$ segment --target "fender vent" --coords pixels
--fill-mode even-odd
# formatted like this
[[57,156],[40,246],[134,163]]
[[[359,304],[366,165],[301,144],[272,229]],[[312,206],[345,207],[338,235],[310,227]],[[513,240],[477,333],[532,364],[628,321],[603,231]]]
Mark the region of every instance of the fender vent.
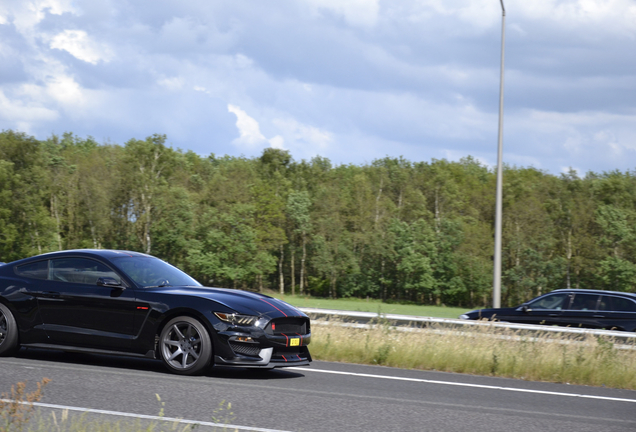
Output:
[[258,345],[250,344],[244,344],[240,343],[230,342],[229,344],[233,351],[238,354],[249,356],[258,356],[260,349]]

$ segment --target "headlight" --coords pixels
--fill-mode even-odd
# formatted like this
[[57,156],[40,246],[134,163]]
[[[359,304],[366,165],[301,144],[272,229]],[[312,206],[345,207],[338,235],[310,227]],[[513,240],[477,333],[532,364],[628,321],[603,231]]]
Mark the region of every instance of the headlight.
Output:
[[213,313],[221,320],[225,322],[229,323],[233,325],[247,326],[251,326],[255,324],[260,317],[255,316],[235,314],[230,314],[218,312]]
[[466,314],[463,314],[459,316],[459,319],[467,320],[471,318]]

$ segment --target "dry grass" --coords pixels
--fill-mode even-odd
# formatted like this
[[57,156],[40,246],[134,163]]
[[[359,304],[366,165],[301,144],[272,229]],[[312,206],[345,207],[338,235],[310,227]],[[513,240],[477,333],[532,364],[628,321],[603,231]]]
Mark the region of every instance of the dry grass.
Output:
[[488,326],[471,327],[458,329],[438,328],[407,332],[394,329],[386,325],[377,325],[370,329],[358,329],[332,325],[321,325],[316,321],[312,328],[311,355],[317,360],[384,365],[398,368],[432,370],[533,380],[628,389],[636,390],[636,346],[620,346],[610,339],[588,335],[570,337],[559,334],[523,334],[518,331]]
[[0,397],[0,431],[23,430],[24,426],[29,420],[34,410],[33,402],[39,402],[43,394],[43,389],[51,380],[43,377],[42,381],[37,383],[37,389],[31,392],[26,392],[26,382],[19,382],[14,386],[11,387],[11,391],[2,393]]
[[[108,415],[104,418],[89,418],[89,413],[71,413],[67,410],[60,411],[37,410],[35,404],[41,400],[44,388],[51,380],[44,378],[37,385],[37,390],[30,392],[26,392],[26,382],[20,382],[11,387],[11,392],[2,393],[0,399],[0,432],[49,432],[53,431],[58,432],[184,432],[196,429],[198,424],[185,423],[177,419],[169,419],[164,417],[164,410],[165,404],[157,394],[156,396],[160,406],[159,414],[153,419],[142,419],[113,421]],[[217,409],[212,410],[212,424],[203,422],[207,426],[211,426],[213,431],[224,432],[238,432],[238,428],[228,426],[235,418],[230,403],[223,400]]]

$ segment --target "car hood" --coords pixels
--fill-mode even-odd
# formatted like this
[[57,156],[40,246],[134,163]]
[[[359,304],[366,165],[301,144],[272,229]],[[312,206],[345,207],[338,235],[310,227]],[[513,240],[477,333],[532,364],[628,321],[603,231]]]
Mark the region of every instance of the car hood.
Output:
[[291,317],[307,317],[303,312],[283,301],[264,295],[252,292],[229,289],[204,287],[160,287],[152,290],[164,294],[190,296],[210,300],[220,304],[240,314],[260,316],[266,316],[270,318]]

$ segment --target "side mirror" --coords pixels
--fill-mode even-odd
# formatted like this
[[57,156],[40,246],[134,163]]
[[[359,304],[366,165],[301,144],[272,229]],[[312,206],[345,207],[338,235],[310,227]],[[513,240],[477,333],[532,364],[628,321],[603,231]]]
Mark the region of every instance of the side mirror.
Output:
[[109,277],[99,277],[95,285],[100,286],[113,288],[117,288],[124,289],[120,282],[118,282],[115,278]]
[[528,305],[525,304],[521,306],[521,311],[525,313],[527,313],[529,310]]

